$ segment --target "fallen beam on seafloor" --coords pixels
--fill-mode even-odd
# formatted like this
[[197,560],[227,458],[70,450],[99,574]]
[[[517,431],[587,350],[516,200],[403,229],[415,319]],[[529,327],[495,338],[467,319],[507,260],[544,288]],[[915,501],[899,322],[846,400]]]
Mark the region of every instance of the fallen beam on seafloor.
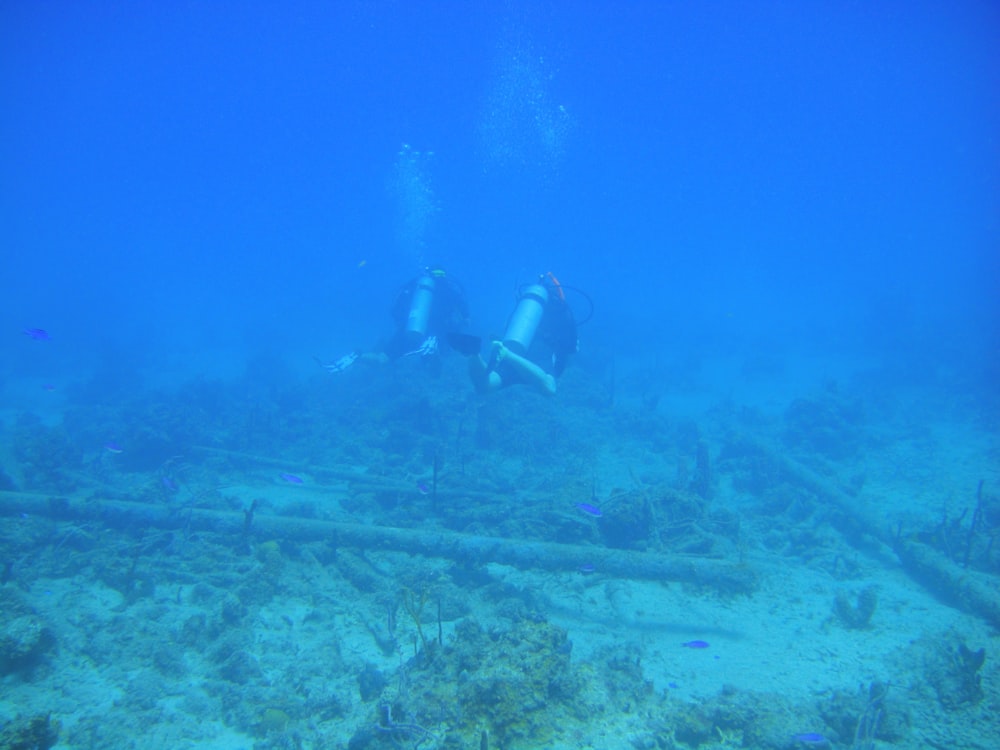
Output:
[[860,540],[869,537],[892,550],[909,576],[934,596],[968,613],[983,619],[996,628],[1000,628],[1000,578],[966,568],[925,544],[906,539],[899,532],[892,529],[888,518],[876,514],[878,506],[865,503],[863,497],[849,494],[828,479],[759,440],[743,437],[734,442],[746,449],[763,455],[775,465],[788,481],[812,492],[819,500],[836,507],[840,514],[838,524],[847,534]]
[[996,577],[962,567],[928,545],[899,538],[893,543],[893,548],[907,573],[936,596],[958,608],[981,617],[995,628],[1000,628],[1000,581]]
[[338,546],[404,552],[430,557],[451,559],[474,565],[498,563],[517,567],[571,573],[586,565],[594,565],[594,572],[618,577],[690,584],[733,594],[749,593],[756,587],[757,573],[748,565],[707,558],[656,554],[636,551],[477,535],[437,529],[402,528],[254,513],[248,529],[248,513],[220,510],[172,506],[122,500],[69,497],[17,492],[0,492],[0,514],[11,515],[25,513],[59,520],[101,522],[117,527],[142,526],[227,535],[239,540],[251,536],[254,540],[283,539],[301,543],[325,541]]

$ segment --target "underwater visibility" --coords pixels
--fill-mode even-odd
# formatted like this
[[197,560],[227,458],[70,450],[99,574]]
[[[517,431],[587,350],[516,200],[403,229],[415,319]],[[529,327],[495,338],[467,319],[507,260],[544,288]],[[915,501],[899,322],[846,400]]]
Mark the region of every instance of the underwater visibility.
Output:
[[0,749],[449,750],[991,749],[1000,746],[1000,178],[999,10],[988,4],[585,3],[303,2],[281,5],[7,4],[1,11],[0,252]]

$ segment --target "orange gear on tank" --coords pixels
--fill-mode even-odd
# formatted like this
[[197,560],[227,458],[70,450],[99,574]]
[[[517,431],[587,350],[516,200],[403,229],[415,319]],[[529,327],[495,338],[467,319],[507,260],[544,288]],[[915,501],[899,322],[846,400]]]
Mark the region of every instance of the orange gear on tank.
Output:
[[566,298],[563,288],[561,284],[551,271],[545,274],[548,278],[557,293],[560,300],[561,301],[565,302]]

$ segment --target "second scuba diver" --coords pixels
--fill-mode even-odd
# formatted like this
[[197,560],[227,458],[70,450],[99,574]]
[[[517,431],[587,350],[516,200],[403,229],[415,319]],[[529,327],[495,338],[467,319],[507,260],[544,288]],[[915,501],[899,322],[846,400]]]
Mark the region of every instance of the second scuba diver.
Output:
[[469,357],[469,376],[478,393],[487,393],[518,382],[531,385],[541,392],[550,395],[556,393],[556,380],[562,373],[570,356],[578,351],[577,325],[572,310],[567,302],[564,288],[552,273],[545,273],[535,283],[522,286],[519,290],[517,304],[507,323],[503,338],[492,342],[488,358],[481,357],[479,338],[457,334],[448,337],[452,346]]
[[439,351],[439,338],[458,331],[467,324],[469,316],[467,303],[461,285],[441,268],[432,266],[400,288],[390,312],[396,325],[393,334],[372,351],[355,351],[324,367],[333,373],[345,370],[357,361],[375,364],[385,364],[408,356],[435,357]]

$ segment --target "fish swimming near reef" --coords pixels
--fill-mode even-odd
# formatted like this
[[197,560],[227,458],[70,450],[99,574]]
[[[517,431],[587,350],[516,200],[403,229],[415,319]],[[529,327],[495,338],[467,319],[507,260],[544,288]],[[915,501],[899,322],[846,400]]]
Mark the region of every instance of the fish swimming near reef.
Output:
[[821,734],[813,732],[795,734],[792,738],[792,740],[812,746],[829,746],[829,740]]

